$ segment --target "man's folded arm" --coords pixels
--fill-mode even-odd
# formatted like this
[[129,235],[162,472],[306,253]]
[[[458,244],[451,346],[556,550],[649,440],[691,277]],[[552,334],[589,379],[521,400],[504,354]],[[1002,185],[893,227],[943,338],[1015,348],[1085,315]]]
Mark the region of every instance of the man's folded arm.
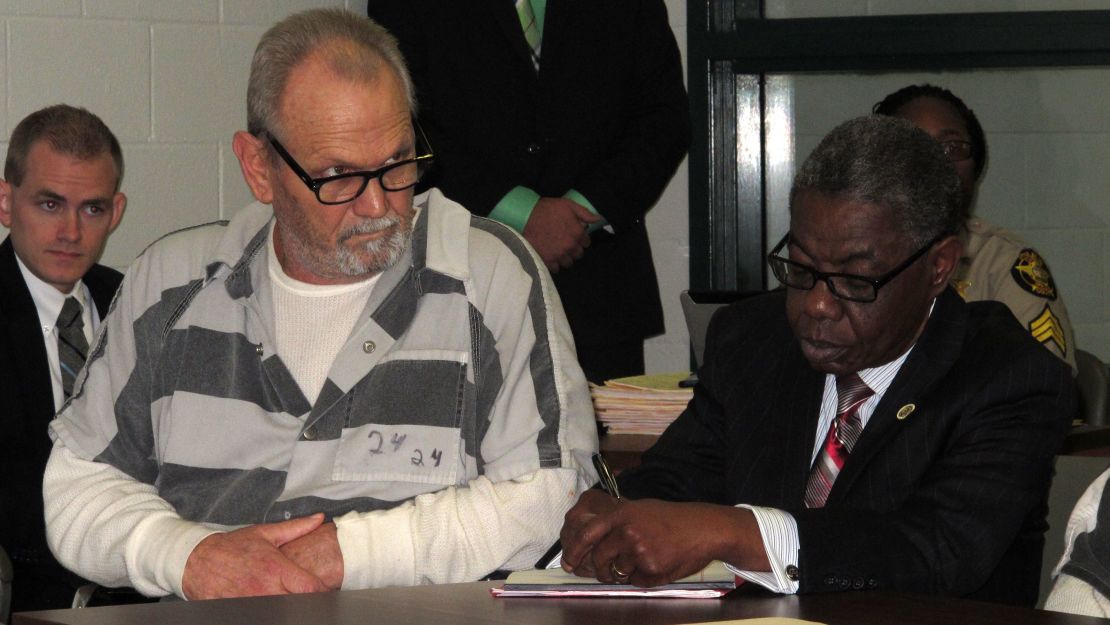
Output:
[[60,441],[56,441],[45,472],[43,486],[48,544],[58,560],[69,569],[80,571],[83,577],[108,587],[133,586],[142,594],[153,596],[172,594],[182,595],[181,580],[187,558],[196,544],[216,531],[201,524],[183,520],[165,500],[159,497],[154,486],[133,479],[111,465],[79,458]]

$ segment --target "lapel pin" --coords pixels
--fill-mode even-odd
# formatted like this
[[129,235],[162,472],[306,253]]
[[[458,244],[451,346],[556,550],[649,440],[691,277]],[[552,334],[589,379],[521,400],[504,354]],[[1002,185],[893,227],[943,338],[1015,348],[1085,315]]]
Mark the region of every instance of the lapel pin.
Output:
[[899,420],[904,420],[914,412],[916,408],[915,404],[910,403],[901,407],[896,414],[896,418]]

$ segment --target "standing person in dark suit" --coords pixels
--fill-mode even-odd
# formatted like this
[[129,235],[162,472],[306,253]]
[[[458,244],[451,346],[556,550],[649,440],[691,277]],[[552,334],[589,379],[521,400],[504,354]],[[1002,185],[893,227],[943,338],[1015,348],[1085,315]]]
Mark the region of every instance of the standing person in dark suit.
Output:
[[691,405],[644,456],[642,466],[621,475],[622,504],[600,491],[588,491],[565,517],[563,567],[601,580],[656,585],[690,574],[715,559],[728,563],[742,577],[781,593],[885,589],[960,596],[1030,605],[1036,601],[1051,462],[1076,409],[1075,391],[1068,365],[1037,345],[1001,303],[963,301],[948,284],[962,254],[959,181],[941,146],[906,120],[874,116],[849,121],[831,132],[802,165],[791,192],[791,230],[769,256],[769,265],[786,289],[746,300],[718,312],[709,331],[706,357]]
[[690,128],[680,57],[662,0],[518,0],[477,0],[457,3],[432,0],[369,0],[367,13],[397,36],[413,76],[420,105],[419,119],[436,151],[436,164],[427,181],[476,214],[488,216],[521,231],[551,270],[573,332],[580,361],[588,379],[596,382],[644,371],[643,339],[664,331],[659,291],[644,219],[687,152]]
[[0,430],[0,542],[14,563],[13,611],[68,608],[82,580],[59,565],[46,546],[41,479],[52,445],[47,426],[65,399],[122,277],[119,272],[96,264],[112,231],[120,224],[127,200],[119,190],[123,172],[122,153],[117,139],[94,113],[66,105],[55,105],[30,114],[16,126],[9,144],[0,191],[0,222],[11,231],[0,247]]

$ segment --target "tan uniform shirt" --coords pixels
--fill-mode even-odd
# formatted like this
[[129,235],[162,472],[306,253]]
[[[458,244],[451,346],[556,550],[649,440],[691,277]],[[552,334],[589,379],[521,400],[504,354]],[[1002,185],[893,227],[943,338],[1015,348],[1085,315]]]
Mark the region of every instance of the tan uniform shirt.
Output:
[[1076,370],[1074,335],[1066,307],[1044,259],[1025,242],[1013,233],[977,218],[970,218],[967,223],[965,239],[965,255],[954,275],[952,285],[966,301],[995,300],[1007,305],[1021,324],[1028,329],[1035,338]]

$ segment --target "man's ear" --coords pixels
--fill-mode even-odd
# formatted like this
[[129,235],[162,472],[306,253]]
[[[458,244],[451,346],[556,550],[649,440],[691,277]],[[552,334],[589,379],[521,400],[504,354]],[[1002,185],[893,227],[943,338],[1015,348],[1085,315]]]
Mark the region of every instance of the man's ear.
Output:
[[233,137],[232,148],[239,161],[243,177],[256,199],[265,204],[272,203],[273,195],[271,175],[266,147],[263,140],[245,131],[237,131]]
[[10,229],[12,220],[12,207],[11,186],[7,181],[0,180],[0,224]]
[[112,199],[112,215],[108,233],[111,234],[120,224],[126,208],[127,198],[125,194],[121,192],[116,192]]
[[927,257],[929,263],[931,292],[933,297],[939,295],[948,285],[963,255],[963,244],[958,236],[952,235],[937,242]]

